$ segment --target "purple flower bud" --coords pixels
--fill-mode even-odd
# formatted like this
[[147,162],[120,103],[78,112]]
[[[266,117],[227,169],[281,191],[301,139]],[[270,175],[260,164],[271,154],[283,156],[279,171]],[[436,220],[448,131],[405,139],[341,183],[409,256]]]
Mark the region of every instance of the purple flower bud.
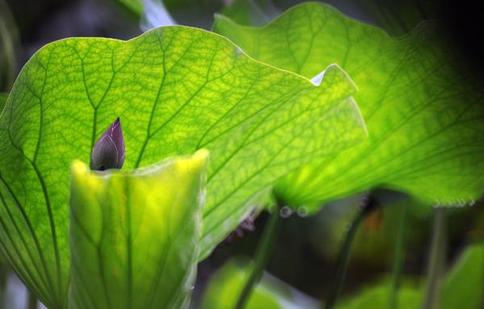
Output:
[[125,158],[125,147],[120,120],[118,117],[116,120],[97,141],[94,146],[92,151],[90,169],[95,170],[120,169],[123,165]]

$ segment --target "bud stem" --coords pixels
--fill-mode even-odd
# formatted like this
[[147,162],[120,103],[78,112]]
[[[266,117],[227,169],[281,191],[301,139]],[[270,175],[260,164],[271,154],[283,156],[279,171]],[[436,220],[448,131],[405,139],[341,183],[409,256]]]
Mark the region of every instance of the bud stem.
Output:
[[446,238],[445,236],[446,232],[445,225],[446,209],[442,207],[438,207],[434,209],[434,218],[431,244],[426,281],[426,288],[423,306],[424,309],[432,309],[439,308],[441,281],[445,264],[446,242]]
[[37,309],[38,302],[36,297],[35,296],[31,291],[27,291],[28,295],[27,302],[27,309]]
[[267,224],[264,229],[262,237],[256,250],[254,266],[243,288],[236,305],[236,309],[244,309],[252,293],[254,286],[257,284],[261,277],[264,269],[271,255],[272,250],[272,246],[275,242],[277,238],[280,225],[280,209],[284,206],[281,201],[277,201],[273,211]]
[[356,234],[358,228],[360,224],[365,216],[367,212],[365,208],[361,207],[357,212],[348,229],[344,237],[343,243],[338,254],[336,268],[334,284],[332,286],[325,304],[324,308],[329,309],[333,308],[340,293],[343,285],[346,274],[347,269],[350,256],[352,243]]
[[402,269],[402,264],[404,263],[405,259],[404,249],[405,245],[405,231],[406,219],[408,211],[408,205],[404,204],[399,206],[400,210],[398,227],[395,238],[394,255],[393,264],[391,285],[389,298],[389,309],[398,309],[398,295],[400,284],[400,280]]

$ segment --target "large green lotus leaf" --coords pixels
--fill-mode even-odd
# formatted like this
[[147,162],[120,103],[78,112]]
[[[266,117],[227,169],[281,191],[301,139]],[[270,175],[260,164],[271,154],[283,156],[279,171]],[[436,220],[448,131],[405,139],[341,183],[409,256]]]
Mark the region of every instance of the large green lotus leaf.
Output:
[[186,308],[194,281],[198,255],[202,204],[204,200],[203,191],[207,151],[200,150],[191,157],[166,160],[150,168],[139,169],[132,172],[92,172],[86,164],[77,161],[73,164],[72,173],[70,208],[71,278],[69,300],[69,308],[76,309],[117,308]]
[[68,216],[69,168],[74,159],[88,162],[93,144],[117,116],[121,118],[126,147],[125,168],[132,169],[156,163],[163,158],[190,153],[201,148],[207,148],[212,153],[208,169],[208,193],[203,215],[202,257],[206,256],[251,210],[254,205],[252,197],[272,186],[276,179],[310,160],[331,155],[365,138],[364,125],[352,97],[354,86],[345,73],[335,65],[327,68],[320,86],[299,75],[271,67],[249,58],[227,39],[212,33],[190,27],[167,27],[154,30],[127,42],[100,38],[73,38],[52,43],[40,50],[24,67],[13,87],[0,120],[0,243],[9,260],[21,277],[50,308],[63,307],[66,299],[69,269],[69,248],[67,238]]
[[307,3],[292,8],[275,20],[263,27],[251,27],[239,25],[222,16],[218,16],[214,25],[215,31],[231,39],[250,55],[258,60],[310,77],[315,76],[321,63],[338,63],[351,75],[359,89],[355,96],[368,127],[369,139],[364,143],[322,162],[308,166],[282,181],[278,187],[279,193],[292,204],[322,202],[380,186],[409,192],[430,204],[448,205],[465,203],[479,198],[484,189],[484,113],[482,103],[482,90],[476,91],[472,79],[460,70],[453,57],[447,54],[450,48],[433,36],[430,27],[423,27],[402,38],[392,38],[382,30],[348,18],[329,6],[316,3]]

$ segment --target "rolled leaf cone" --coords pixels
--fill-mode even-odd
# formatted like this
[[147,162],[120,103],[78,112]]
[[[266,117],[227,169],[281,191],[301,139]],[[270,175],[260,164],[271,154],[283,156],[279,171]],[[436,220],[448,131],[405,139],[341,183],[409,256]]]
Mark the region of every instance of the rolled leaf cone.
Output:
[[71,280],[69,295],[69,309],[111,308],[185,308],[188,304],[191,292],[191,287],[194,283],[199,247],[201,212],[203,201],[203,189],[208,151],[200,150],[190,157],[179,157],[167,160],[149,168],[136,170],[131,172],[109,171],[101,173],[91,170],[83,163],[76,161],[72,167],[72,176],[70,206]]

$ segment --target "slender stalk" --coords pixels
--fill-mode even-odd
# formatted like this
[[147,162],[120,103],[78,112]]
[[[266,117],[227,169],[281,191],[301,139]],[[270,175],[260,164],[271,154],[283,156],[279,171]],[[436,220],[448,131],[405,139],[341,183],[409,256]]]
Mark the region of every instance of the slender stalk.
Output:
[[32,292],[28,291],[27,300],[27,305],[26,309],[37,309],[37,306],[38,302],[36,297],[35,296]]
[[5,308],[6,304],[7,288],[8,270],[8,267],[6,263],[5,263],[3,259],[0,259],[0,308]]
[[404,261],[405,232],[406,219],[408,211],[408,206],[404,204],[400,206],[401,210],[400,211],[398,225],[395,242],[393,266],[392,271],[391,286],[389,298],[389,309],[398,309],[398,295],[400,283],[400,279],[402,270],[402,265]]
[[358,211],[350,225],[348,229],[344,238],[343,243],[338,255],[336,269],[335,277],[335,281],[330,291],[324,308],[329,309],[333,308],[340,293],[343,285],[346,274],[347,269],[351,250],[352,243],[355,236],[358,228],[363,219],[367,213],[366,209],[362,206]]
[[445,223],[446,209],[442,207],[438,207],[434,209],[434,218],[431,244],[426,281],[426,289],[423,306],[424,309],[435,309],[439,308],[440,295],[441,279],[445,264],[446,244],[446,228]]
[[244,309],[251,295],[253,288],[260,279],[264,268],[270,257],[272,246],[277,237],[280,224],[280,210],[283,206],[281,202],[277,202],[273,212],[265,228],[261,239],[256,250],[254,266],[237,301],[236,309]]

